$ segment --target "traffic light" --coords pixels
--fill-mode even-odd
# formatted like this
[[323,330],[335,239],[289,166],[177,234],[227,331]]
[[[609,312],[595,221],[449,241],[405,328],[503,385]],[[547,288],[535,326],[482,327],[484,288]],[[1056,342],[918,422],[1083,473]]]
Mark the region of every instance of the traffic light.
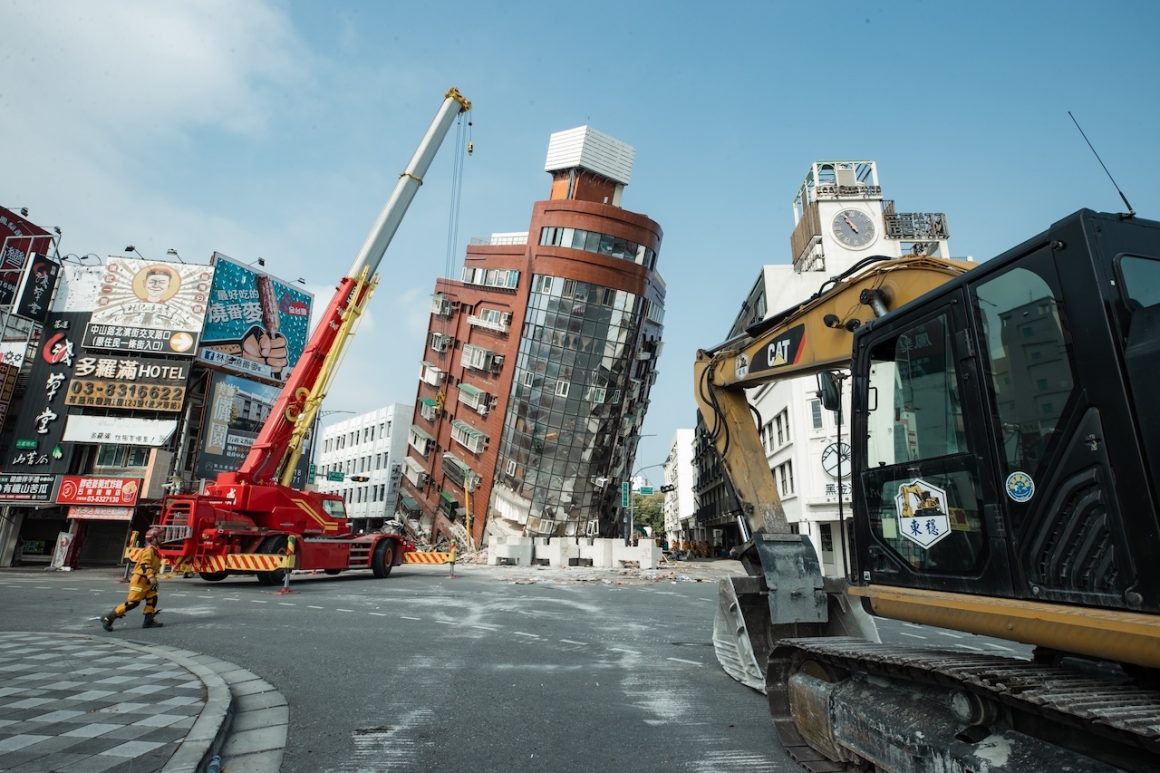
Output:
[[363,475],[351,475],[348,479],[353,482],[365,482],[369,480],[369,476]]
[[668,493],[674,491],[676,487],[675,485],[667,484],[662,486],[658,490],[663,493]]

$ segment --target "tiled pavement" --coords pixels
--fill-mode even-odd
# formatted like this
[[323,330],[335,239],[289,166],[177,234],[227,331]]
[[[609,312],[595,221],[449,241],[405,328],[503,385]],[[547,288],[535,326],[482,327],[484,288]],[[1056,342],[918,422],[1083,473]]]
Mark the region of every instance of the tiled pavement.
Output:
[[92,636],[54,633],[0,632],[0,770],[17,772],[48,771],[59,773],[146,773],[152,771],[187,773],[205,770],[217,762],[237,771],[274,772],[279,770],[289,711],[282,696],[269,684],[237,666],[185,650]]

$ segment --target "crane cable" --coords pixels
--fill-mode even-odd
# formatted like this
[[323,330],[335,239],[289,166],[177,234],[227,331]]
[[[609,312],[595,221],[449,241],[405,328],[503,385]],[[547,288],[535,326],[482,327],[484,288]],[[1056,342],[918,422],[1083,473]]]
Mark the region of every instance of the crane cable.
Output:
[[[473,144],[470,138],[470,128],[472,123],[469,115],[465,128],[462,113],[457,121],[456,144],[458,151],[453,157],[450,207],[446,249],[444,277],[450,278],[454,259],[454,251],[456,247],[462,192],[463,171],[465,154],[470,155],[473,151]],[[465,131],[467,135],[465,142]]]

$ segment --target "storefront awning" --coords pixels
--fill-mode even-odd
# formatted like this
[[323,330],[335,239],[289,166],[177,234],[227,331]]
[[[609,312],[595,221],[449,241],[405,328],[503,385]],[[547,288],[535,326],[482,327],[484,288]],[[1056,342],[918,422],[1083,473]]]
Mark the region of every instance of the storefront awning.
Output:
[[443,502],[450,504],[456,504],[457,502],[455,495],[445,490],[441,492],[440,497]]
[[414,457],[407,456],[404,461],[408,468],[413,472],[417,474],[426,474],[427,471],[423,464],[413,458]]
[[418,511],[419,507],[417,501],[413,498],[403,494],[401,501],[403,508],[409,511],[414,512]]
[[473,396],[478,396],[482,394],[482,390],[468,384],[460,383],[458,387],[460,391]]
[[433,442],[436,439],[431,435],[416,425],[412,424],[410,430],[411,432],[422,439]]

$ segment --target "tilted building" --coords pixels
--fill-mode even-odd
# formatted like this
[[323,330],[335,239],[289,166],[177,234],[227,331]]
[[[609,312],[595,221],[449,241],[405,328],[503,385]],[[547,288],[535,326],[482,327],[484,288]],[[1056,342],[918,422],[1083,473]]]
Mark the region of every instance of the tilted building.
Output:
[[468,246],[460,279],[437,279],[410,431],[401,502],[404,514],[436,532],[447,530],[453,520],[465,523],[478,545],[487,528],[532,536],[620,536],[626,525],[620,489],[630,476],[660,353],[665,287],[656,267],[663,232],[654,220],[620,206],[631,173],[634,149],[586,126],[551,135],[545,168],[552,176],[549,199],[534,203],[527,232],[497,234]]

